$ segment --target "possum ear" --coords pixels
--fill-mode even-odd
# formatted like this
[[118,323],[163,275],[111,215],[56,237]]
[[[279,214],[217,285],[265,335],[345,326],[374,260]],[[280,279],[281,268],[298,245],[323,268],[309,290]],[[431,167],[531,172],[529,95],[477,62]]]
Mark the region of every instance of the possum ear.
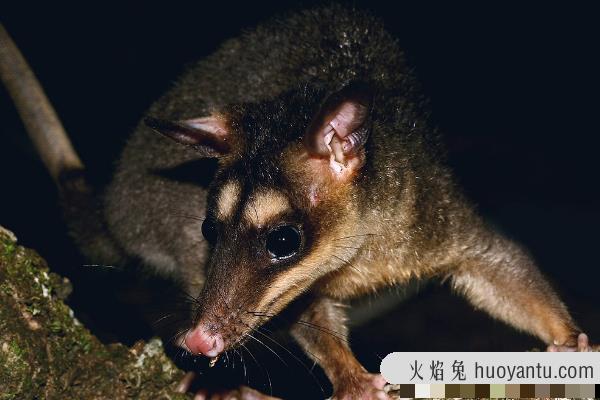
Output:
[[[305,144],[311,156],[329,160],[329,165],[334,172],[339,173],[350,167],[355,167],[363,161],[355,159],[364,157],[363,149],[370,131],[372,100],[372,96],[369,90],[363,87],[349,87],[329,97],[311,124],[305,136]],[[356,161],[362,161],[357,164]]]
[[202,154],[208,157],[217,157],[225,154],[230,151],[229,134],[225,118],[219,115],[212,115],[208,117],[194,119],[173,121],[148,117],[144,119],[144,123],[150,128],[157,132],[170,138],[181,144],[191,147]]

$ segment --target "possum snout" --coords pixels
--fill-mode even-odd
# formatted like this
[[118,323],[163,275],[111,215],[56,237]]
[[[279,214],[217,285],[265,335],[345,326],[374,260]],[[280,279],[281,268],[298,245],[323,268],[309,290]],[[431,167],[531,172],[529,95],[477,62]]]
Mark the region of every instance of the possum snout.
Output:
[[184,343],[188,350],[194,354],[203,355],[210,357],[217,357],[224,349],[224,341],[221,334],[211,332],[204,324],[200,324],[186,333],[184,340]]

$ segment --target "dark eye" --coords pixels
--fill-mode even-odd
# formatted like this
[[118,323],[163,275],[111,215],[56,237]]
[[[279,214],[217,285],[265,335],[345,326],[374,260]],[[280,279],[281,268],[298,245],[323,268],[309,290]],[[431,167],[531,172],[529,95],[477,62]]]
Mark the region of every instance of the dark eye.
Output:
[[300,250],[302,243],[302,237],[300,231],[295,226],[289,225],[285,225],[276,228],[267,235],[266,248],[272,258],[280,260],[288,258],[297,254]]
[[203,222],[201,227],[202,233],[205,239],[211,244],[212,244],[216,243],[217,237],[217,231],[215,222],[211,219],[210,218],[206,218]]

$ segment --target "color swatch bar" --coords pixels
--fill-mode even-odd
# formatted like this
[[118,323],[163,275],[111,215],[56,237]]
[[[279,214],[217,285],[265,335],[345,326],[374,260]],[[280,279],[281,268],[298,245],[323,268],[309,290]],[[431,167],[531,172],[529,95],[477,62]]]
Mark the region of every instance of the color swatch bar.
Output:
[[391,385],[390,394],[396,397],[403,398],[566,398],[600,398],[600,384],[403,384],[399,385]]

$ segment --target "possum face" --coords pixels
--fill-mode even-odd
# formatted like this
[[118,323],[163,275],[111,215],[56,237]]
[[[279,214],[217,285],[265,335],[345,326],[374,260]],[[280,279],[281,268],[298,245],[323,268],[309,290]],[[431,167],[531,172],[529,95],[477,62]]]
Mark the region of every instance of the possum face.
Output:
[[[146,122],[156,130],[207,155],[219,157],[219,170],[209,192],[207,214],[202,226],[202,233],[213,249],[206,270],[206,281],[199,300],[192,326],[180,343],[193,353],[213,357],[245,340],[254,328],[262,324],[311,287],[322,277],[339,269],[352,267],[348,262],[360,246],[359,204],[361,170],[366,160],[365,146],[371,126],[370,116],[371,98],[363,88],[349,87],[316,102],[314,93],[308,95],[306,90],[285,95],[270,102],[235,107],[203,118],[172,122],[150,119]],[[354,246],[341,239],[355,237]]]

